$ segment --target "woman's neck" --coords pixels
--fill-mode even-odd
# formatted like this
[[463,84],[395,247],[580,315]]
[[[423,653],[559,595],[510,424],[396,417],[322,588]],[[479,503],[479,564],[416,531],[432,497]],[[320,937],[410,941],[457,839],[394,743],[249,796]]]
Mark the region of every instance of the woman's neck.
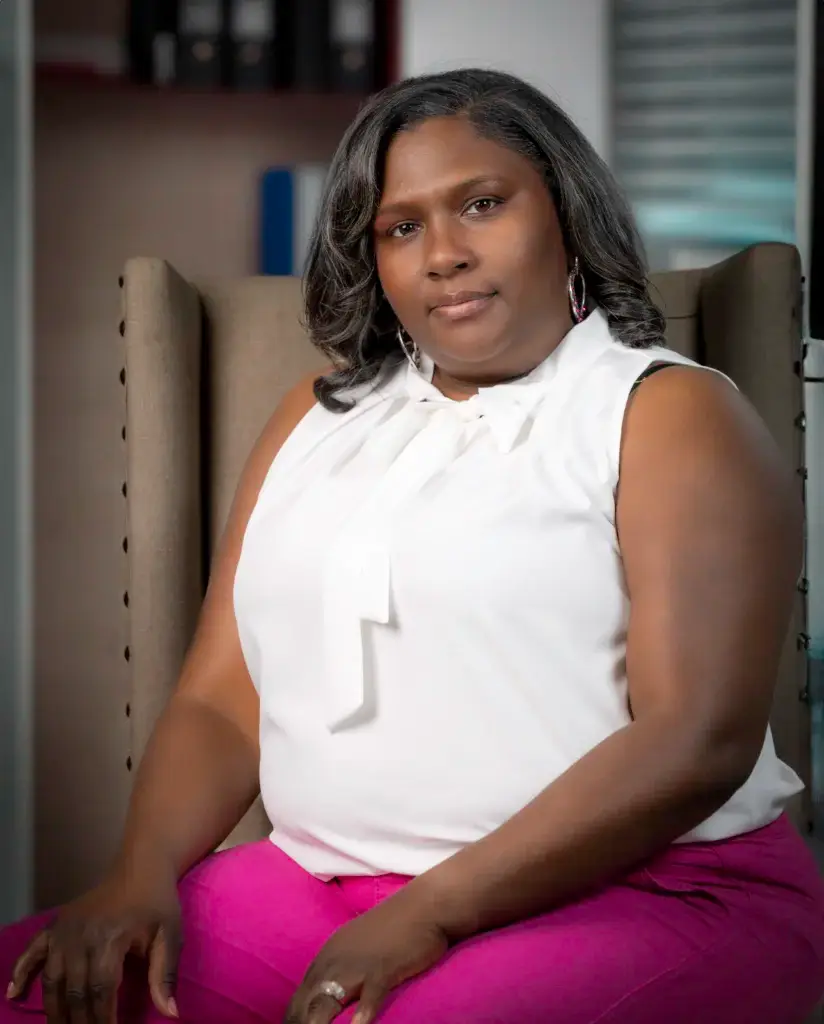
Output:
[[479,389],[515,381],[527,376],[531,373],[532,369],[510,376],[480,381],[469,381],[447,373],[436,366],[433,373],[432,382],[445,397],[457,401],[467,400],[477,394]]
[[[477,394],[480,389],[513,382],[528,376],[554,352],[572,328],[573,322],[568,311],[564,310],[562,314],[537,334],[527,343],[512,347],[498,372],[493,372],[486,376],[482,373],[473,379],[446,372],[436,362],[431,381],[445,397],[457,401],[467,400]],[[510,362],[508,368],[505,361]]]

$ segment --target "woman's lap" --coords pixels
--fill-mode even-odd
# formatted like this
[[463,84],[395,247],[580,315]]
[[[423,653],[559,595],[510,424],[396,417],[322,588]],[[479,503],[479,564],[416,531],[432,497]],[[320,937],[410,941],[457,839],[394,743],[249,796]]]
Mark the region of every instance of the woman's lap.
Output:
[[[800,1024],[824,986],[824,904],[810,895],[819,881],[797,838],[784,823],[718,846],[677,847],[625,881],[550,914],[463,943],[433,969],[396,990],[379,1017],[380,1024],[471,1021],[475,1024],[502,1024],[541,1019],[569,1024],[690,1024],[699,1019],[708,1024]],[[341,925],[402,885],[402,880],[321,882],[311,877],[266,841],[216,855],[195,868],[181,885],[185,937],[177,988],[182,1019],[203,1024],[269,1024],[279,1021],[294,990],[323,942]],[[162,1018],[148,1007],[144,969],[135,964],[123,985],[121,1019],[132,1024],[157,1024]],[[0,933],[0,972],[8,975],[11,964],[45,917]],[[21,1021],[20,1010],[0,1007],[0,1024]],[[40,995],[35,991],[22,1009],[36,1014]],[[340,1024],[351,1022],[352,1007],[339,1017]]]
[[[266,840],[213,855],[194,868],[180,883],[184,941],[178,969],[177,999],[183,1020],[200,1024],[277,1024],[307,967],[327,938],[352,916],[336,887],[315,880]],[[135,960],[128,965],[122,985],[118,1020],[130,1024],[158,1024],[165,1019],[150,1005],[145,964]],[[0,976],[8,976],[15,960],[31,937],[52,918],[46,913],[0,932]],[[8,1009],[0,1001],[0,1024],[21,1021],[19,1010],[33,1014],[41,1013],[42,1001],[38,982],[22,1005]]]

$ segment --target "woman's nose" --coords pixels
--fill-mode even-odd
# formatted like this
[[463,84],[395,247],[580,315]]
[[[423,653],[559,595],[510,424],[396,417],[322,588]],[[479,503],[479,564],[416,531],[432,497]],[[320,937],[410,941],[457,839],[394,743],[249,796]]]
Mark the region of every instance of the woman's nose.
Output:
[[471,268],[475,261],[474,255],[461,237],[460,232],[451,227],[445,225],[440,227],[430,226],[427,231],[426,263],[425,268],[427,276],[434,278],[448,277],[454,274]]

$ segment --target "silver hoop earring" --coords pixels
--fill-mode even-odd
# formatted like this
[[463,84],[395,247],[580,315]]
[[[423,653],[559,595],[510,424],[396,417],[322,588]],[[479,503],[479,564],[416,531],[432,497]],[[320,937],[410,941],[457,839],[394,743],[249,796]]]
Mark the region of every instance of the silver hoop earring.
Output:
[[[581,271],[578,257],[576,255],[573,267],[568,278],[568,291],[572,315],[576,323],[580,323],[586,316],[586,285],[584,277]],[[580,299],[578,294],[580,290]]]
[[399,324],[397,328],[397,339],[406,359],[414,369],[420,370],[420,352],[417,345],[413,340],[410,353],[410,348],[406,341],[406,337],[403,327]]

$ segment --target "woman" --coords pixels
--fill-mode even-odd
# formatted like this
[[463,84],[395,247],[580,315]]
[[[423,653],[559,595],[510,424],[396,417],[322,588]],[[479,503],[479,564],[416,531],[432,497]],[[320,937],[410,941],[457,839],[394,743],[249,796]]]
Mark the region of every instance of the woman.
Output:
[[[274,414],[246,466],[178,690],[160,720],[139,772],[120,856],[103,884],[56,914],[19,925],[2,936],[2,961],[12,978],[3,1023],[30,1007],[55,1022],[110,1022],[117,997],[122,1019],[143,1023],[174,1015],[197,1024],[284,1021],[290,1024],[551,1021],[560,1024],[801,1024],[824,987],[824,893],[809,855],[782,811],[801,783],[776,756],[767,726],[773,685],[800,566],[802,515],[792,481],[762,423],[730,383],[663,348],[663,319],[649,298],[636,230],[609,172],[574,126],[548,99],[516,79],[494,72],[460,71],[403,82],[371,100],[348,130],[335,159],[306,275],[307,319],[314,342],[330,355],[330,372],[296,387]],[[273,827],[271,840],[208,856],[251,804],[259,787]],[[148,957],[147,979],[125,954]]]

